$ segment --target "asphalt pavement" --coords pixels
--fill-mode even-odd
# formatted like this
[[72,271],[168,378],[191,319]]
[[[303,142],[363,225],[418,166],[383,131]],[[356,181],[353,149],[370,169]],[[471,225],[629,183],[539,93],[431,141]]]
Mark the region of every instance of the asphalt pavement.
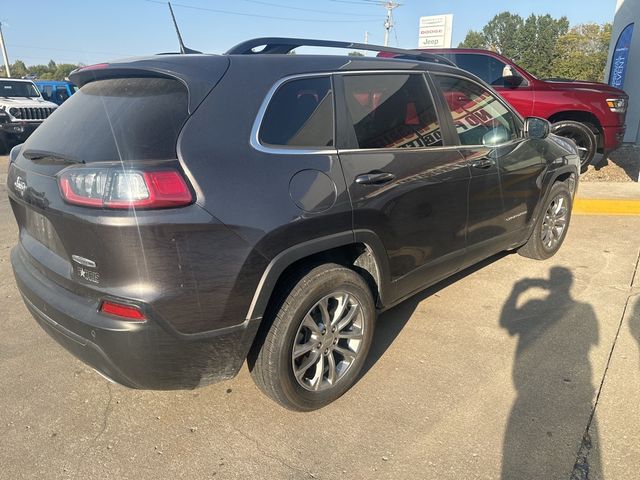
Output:
[[380,316],[368,365],[357,384],[338,401],[314,413],[291,413],[270,402],[253,384],[245,366],[234,380],[191,391],[156,392],[130,390],[108,382],[57,345],[37,325],[23,305],[13,279],[9,259],[10,248],[17,242],[17,229],[6,198],[5,175],[0,175],[0,479],[225,479],[229,478],[300,479],[624,479],[637,478],[640,470],[640,276],[640,216],[574,215],[563,249],[549,261],[533,261],[514,254],[500,254],[407,301]]

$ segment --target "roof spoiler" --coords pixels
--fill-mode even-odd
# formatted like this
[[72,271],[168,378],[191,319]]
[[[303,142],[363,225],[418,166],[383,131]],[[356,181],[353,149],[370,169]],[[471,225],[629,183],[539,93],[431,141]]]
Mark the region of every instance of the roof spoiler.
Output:
[[[407,59],[456,66],[453,62],[442,56],[421,51],[359,43],[312,39],[306,39],[279,37],[263,37],[245,41],[233,47],[225,53],[229,55],[268,54],[286,54],[299,47],[304,46],[324,47],[390,53],[395,58]],[[254,51],[256,47],[264,47],[262,50]]]

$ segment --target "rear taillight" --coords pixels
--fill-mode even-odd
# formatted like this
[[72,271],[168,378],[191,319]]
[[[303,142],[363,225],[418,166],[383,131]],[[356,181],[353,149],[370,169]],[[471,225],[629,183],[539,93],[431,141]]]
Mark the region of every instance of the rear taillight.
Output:
[[103,313],[122,318],[123,319],[134,321],[145,321],[146,319],[143,313],[136,307],[105,300],[102,303],[99,310]]
[[166,208],[184,206],[193,203],[193,197],[187,184],[180,172],[173,169],[151,170],[131,170],[114,167],[96,168],[88,167],[66,169],[59,177],[59,184],[61,193],[65,201],[72,204],[96,208],[118,209],[139,208],[151,209],[156,208]]

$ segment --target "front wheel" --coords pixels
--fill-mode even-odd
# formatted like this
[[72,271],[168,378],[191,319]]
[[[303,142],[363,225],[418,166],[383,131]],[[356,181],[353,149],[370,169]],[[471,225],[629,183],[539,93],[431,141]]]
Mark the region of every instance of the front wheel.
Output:
[[283,287],[280,300],[275,303],[264,322],[271,322],[263,326],[249,359],[249,366],[254,381],[265,394],[288,409],[302,411],[318,409],[337,399],[352,386],[364,364],[372,339],[376,315],[374,302],[370,289],[362,277],[350,269],[334,264],[325,264],[311,270],[307,274]]
[[534,229],[527,243],[518,250],[518,253],[525,257],[542,260],[549,258],[555,254],[561,246],[566,236],[571,216],[572,208],[572,196],[567,185],[563,182],[556,182],[552,187],[543,208],[542,213],[535,224]]
[[579,122],[573,121],[560,121],[552,125],[551,132],[555,134],[572,140],[577,145],[580,162],[581,172],[584,172],[595,156],[597,149],[597,138],[589,126]]

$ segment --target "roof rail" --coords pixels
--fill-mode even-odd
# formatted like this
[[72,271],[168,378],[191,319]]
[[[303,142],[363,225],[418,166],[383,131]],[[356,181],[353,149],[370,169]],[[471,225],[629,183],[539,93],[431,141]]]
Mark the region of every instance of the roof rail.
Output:
[[[456,66],[453,62],[443,56],[415,50],[411,50],[368,44],[348,42],[324,40],[277,37],[263,37],[249,40],[236,45],[226,52],[227,55],[238,54],[286,54],[298,47],[305,46],[325,47],[390,53],[395,54],[394,58],[408,59]],[[253,48],[264,46],[264,48],[256,53]]]

